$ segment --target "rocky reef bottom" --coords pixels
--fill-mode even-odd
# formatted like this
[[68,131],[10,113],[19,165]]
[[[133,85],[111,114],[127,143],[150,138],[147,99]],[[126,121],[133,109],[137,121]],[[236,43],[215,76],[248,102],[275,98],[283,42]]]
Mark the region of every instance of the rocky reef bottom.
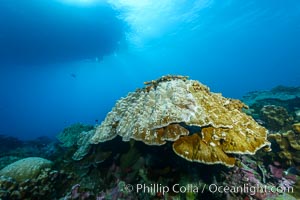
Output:
[[241,100],[250,106],[245,112],[253,117],[256,121],[269,130],[268,138],[271,143],[272,151],[268,152],[261,150],[252,156],[246,155],[235,156],[238,160],[236,166],[229,168],[222,165],[208,165],[190,162],[179,157],[173,153],[171,144],[160,146],[149,146],[137,141],[123,142],[119,136],[110,141],[89,147],[88,154],[79,159],[74,159],[73,155],[78,149],[77,140],[81,133],[90,131],[94,126],[78,124],[65,128],[58,136],[59,141],[43,137],[30,141],[22,141],[12,137],[0,135],[0,200],[87,200],[91,199],[95,200],[140,199],[146,200],[165,199],[173,200],[178,199],[184,199],[191,200],[196,199],[227,200],[231,199],[240,200],[271,200],[288,199],[293,200],[300,199],[300,88],[277,87],[270,91],[262,91],[249,93]]

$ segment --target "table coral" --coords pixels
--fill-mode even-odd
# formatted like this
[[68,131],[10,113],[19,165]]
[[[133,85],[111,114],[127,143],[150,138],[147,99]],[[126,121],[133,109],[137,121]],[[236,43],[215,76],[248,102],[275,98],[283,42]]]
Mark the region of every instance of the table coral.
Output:
[[154,81],[145,82],[146,86],[131,93],[126,97],[119,100],[100,125],[96,127],[95,134],[90,138],[90,143],[95,144],[113,139],[118,135],[122,137],[123,141],[128,141],[131,139],[141,141],[149,145],[162,145],[169,141],[174,141],[173,148],[176,154],[188,160],[208,164],[223,164],[230,167],[234,166],[235,158],[228,154],[254,154],[259,149],[265,146],[269,146],[267,139],[267,130],[255,122],[253,118],[240,111],[247,106],[240,101],[223,97],[220,93],[212,93],[208,87],[195,80],[189,80],[183,76],[165,76]]

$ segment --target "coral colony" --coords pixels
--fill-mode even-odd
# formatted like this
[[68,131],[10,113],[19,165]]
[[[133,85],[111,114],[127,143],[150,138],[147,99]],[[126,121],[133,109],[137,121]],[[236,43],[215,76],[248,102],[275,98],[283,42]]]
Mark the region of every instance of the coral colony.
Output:
[[190,200],[197,199],[275,200],[284,199],[296,200],[300,198],[299,166],[300,162],[300,88],[289,88],[281,86],[269,91],[251,92],[241,100],[226,98],[219,93],[211,92],[209,88],[196,80],[190,80],[185,76],[168,75],[145,83],[145,87],[136,90],[118,101],[100,125],[93,126],[78,123],[64,129],[56,138],[60,141],[38,140],[24,143],[13,138],[2,137],[1,141],[6,145],[1,145],[0,172],[0,200],[33,200],[37,199],[52,200],[83,200],[152,199],[186,199]]
[[[267,141],[267,130],[261,126],[254,120],[241,111],[246,105],[238,100],[224,98],[219,94],[210,92],[208,87],[194,80],[187,80],[187,77],[179,76],[166,76],[154,81],[146,82],[147,86],[132,93],[129,93],[127,97],[118,101],[113,109],[96,129],[94,135],[90,136],[89,143],[94,144],[100,143],[114,138],[118,135],[122,137],[123,141],[128,141],[132,139],[143,142],[148,145],[163,145],[168,141],[173,142],[173,149],[176,154],[185,159],[192,161],[208,164],[222,164],[231,167],[235,165],[235,158],[227,154],[254,154],[259,149],[263,147],[267,147],[271,144]],[[193,132],[192,128],[197,128],[198,132]]]

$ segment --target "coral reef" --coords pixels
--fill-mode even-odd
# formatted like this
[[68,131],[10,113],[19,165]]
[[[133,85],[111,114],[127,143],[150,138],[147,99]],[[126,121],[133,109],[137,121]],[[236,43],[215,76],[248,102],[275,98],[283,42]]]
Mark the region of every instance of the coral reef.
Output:
[[299,165],[300,165],[300,135],[291,130],[288,131],[284,133],[277,133],[271,134],[267,137],[272,141],[273,140],[279,146],[278,155],[281,159],[285,161],[288,166]]
[[[267,130],[255,122],[252,118],[240,111],[247,106],[238,100],[230,99],[222,97],[221,94],[210,92],[208,87],[195,80],[189,80],[183,76],[165,76],[155,81],[146,82],[146,87],[129,94],[117,102],[115,106],[102,123],[96,127],[96,131],[89,141],[93,144],[101,143],[114,138],[118,135],[122,137],[123,141],[128,141],[132,139],[143,142],[149,145],[162,145],[169,141],[175,141],[173,147],[176,154],[190,161],[199,162],[209,164],[223,164],[230,167],[234,166],[235,159],[227,153],[242,154],[253,154],[259,149],[269,144],[266,138],[267,134]],[[196,133],[193,130],[198,129]]]
[[292,87],[278,86],[269,91],[259,91],[251,92],[247,93],[242,99],[242,103],[243,102],[250,107],[249,113],[255,118],[260,118],[260,112],[263,107],[269,105],[279,106],[285,108],[289,115],[289,117],[293,117],[294,119],[299,120],[300,118],[300,111],[299,113],[300,105],[300,87]]
[[[248,95],[244,97],[243,101],[250,106],[250,109],[246,112],[251,115],[261,124],[269,129],[271,133],[268,137],[272,144],[272,152],[265,155],[259,155],[270,162],[274,161],[283,165],[279,168],[276,166],[269,165],[271,170],[276,178],[280,178],[284,174],[288,174],[293,171],[292,175],[300,175],[299,169],[300,161],[300,136],[299,132],[300,130],[299,119],[300,114],[299,110],[300,106],[300,87],[284,87],[280,86],[269,91],[256,92],[248,93]],[[293,186],[294,190],[293,196],[300,198],[300,182],[299,177],[294,179],[295,183]],[[281,184],[285,185],[288,184],[285,179],[281,179]]]
[[293,105],[293,108],[297,108],[297,105],[299,105],[300,91],[300,87],[294,87],[278,86],[269,91],[256,91],[247,93],[243,98],[243,102],[252,107],[256,104],[260,104],[258,103],[261,102],[264,104],[273,104],[285,107],[284,105],[291,104]]
[[[249,110],[241,101],[223,97],[219,94],[211,92],[207,86],[183,76],[164,76],[157,80],[145,82],[145,88],[139,89],[118,101],[101,125],[96,127],[82,124],[76,124],[63,130],[58,136],[59,141],[43,137],[30,141],[20,141],[14,138],[3,136],[4,151],[0,153],[0,167],[5,167],[0,172],[0,200],[32,200],[36,199],[55,200],[147,199],[151,200],[166,199],[170,200],[181,199],[201,199],[218,200],[222,199],[249,200],[277,200],[284,199],[295,200],[300,198],[300,127],[298,113],[299,107],[298,88],[279,87],[271,91],[253,93]],[[49,165],[36,164],[27,157],[47,158]],[[269,147],[269,140],[272,144],[272,151],[257,151],[264,146]],[[29,159],[26,164],[20,164],[23,158]],[[168,188],[169,192],[164,192],[163,188]],[[142,186],[143,190],[136,190]],[[278,191],[272,192],[275,187]]]
[[52,162],[46,159],[37,157],[28,157],[30,158],[25,158],[17,161],[7,166],[0,171],[0,175],[2,176],[6,176],[11,177],[17,181],[17,182],[21,182],[27,179],[30,179],[35,178],[40,174],[41,170],[47,168],[51,167],[52,163]]
[[291,124],[293,121],[293,117],[290,116],[285,108],[280,106],[270,105],[264,105],[260,111],[260,119],[264,121],[265,123],[265,127],[272,131],[276,131],[288,129],[290,128]]
[[78,136],[77,143],[76,141],[76,146],[77,150],[76,151],[72,157],[75,160],[80,160],[84,158],[89,152],[91,148],[91,145],[89,143],[90,138],[94,135],[95,131],[96,130],[91,130],[87,132],[85,131],[81,132]]
[[103,200],[107,199],[112,200],[118,200],[120,199],[125,200],[138,199],[138,197],[133,193],[131,194],[125,190],[124,191],[124,187],[126,187],[126,183],[122,181],[120,181],[115,187],[108,190],[104,192],[105,191],[98,193],[100,194],[95,194],[89,191],[85,191],[84,189],[81,189],[80,184],[74,184],[76,185],[72,186],[71,191],[62,199],[65,200],[73,200],[77,199],[84,200],[95,200],[93,199],[99,200]]
[[66,128],[60,133],[57,135],[57,139],[63,144],[60,144],[64,147],[70,147],[74,145],[77,145],[77,143],[80,137],[80,134],[83,132],[87,132],[93,129],[93,126],[89,125],[85,125],[80,123],[75,123],[77,124],[72,124],[72,125]]
[[[59,145],[58,144],[56,140],[51,140],[50,138],[46,137],[39,137],[35,139],[23,141],[16,138],[5,136],[3,136],[4,140],[5,144],[3,147],[3,151],[0,151],[0,169],[1,169],[10,164],[21,159],[31,157],[38,157],[45,158],[51,160],[56,159],[63,151]],[[17,143],[14,141],[18,141]]]
[[0,135],[0,156],[3,156],[3,152],[4,153],[8,151],[12,150],[16,148],[21,147],[24,145],[24,142],[20,140],[17,138],[9,136],[4,135]]
[[37,199],[50,200],[57,199],[62,196],[65,191],[65,187],[72,183],[72,175],[68,174],[63,171],[51,170],[47,168],[40,171],[42,172],[37,177],[20,182],[17,182],[13,179],[9,177],[0,176],[0,199],[7,200],[39,200]]
[[259,122],[264,126],[270,130],[271,134],[268,135],[268,139],[272,142],[274,157],[283,162],[288,166],[294,166],[300,164],[300,147],[299,143],[300,135],[299,136],[300,127],[297,115],[300,105],[300,87],[288,87],[278,86],[270,91],[254,92],[248,93],[248,95],[244,97],[243,101],[250,106],[250,114]]
[[94,135],[95,131],[93,126],[89,125],[85,125],[80,123],[76,123],[66,128],[59,134],[58,134],[57,138],[60,142],[62,147],[71,147],[75,150],[72,157],[75,160],[82,160],[89,152],[91,148],[91,146],[89,143],[90,138]]
[[[293,186],[295,183],[295,177],[285,176],[280,166],[275,166],[270,164],[268,169],[261,163],[256,161],[249,157],[243,156],[241,159],[240,165],[233,168],[227,173],[223,174],[226,180],[219,184],[222,184],[235,190],[227,194],[231,197],[229,199],[243,200],[244,199],[256,199],[260,200],[271,199],[280,199],[282,194],[289,193],[293,193]],[[276,187],[281,189],[275,192],[275,190]],[[296,198],[291,197],[292,200]],[[280,165],[277,162],[276,165]]]
[[293,129],[295,133],[300,134],[300,122],[293,124]]

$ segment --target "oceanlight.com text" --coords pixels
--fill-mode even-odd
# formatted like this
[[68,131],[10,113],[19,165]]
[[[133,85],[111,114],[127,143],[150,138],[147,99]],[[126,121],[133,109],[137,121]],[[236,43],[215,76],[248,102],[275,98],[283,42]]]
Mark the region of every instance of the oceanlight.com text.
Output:
[[227,194],[229,193],[244,194],[242,193],[253,195],[257,193],[293,193],[293,187],[271,186],[253,185],[245,184],[238,186],[223,185],[211,184],[198,184],[200,185],[190,184],[184,185],[176,184],[169,186],[164,185],[154,183],[156,184],[135,184],[137,185],[126,184],[123,189],[128,192],[145,193],[149,193],[153,194],[158,193],[165,194],[170,192],[175,193],[187,193],[185,192],[194,193],[202,193],[206,192],[215,193],[223,193]]

